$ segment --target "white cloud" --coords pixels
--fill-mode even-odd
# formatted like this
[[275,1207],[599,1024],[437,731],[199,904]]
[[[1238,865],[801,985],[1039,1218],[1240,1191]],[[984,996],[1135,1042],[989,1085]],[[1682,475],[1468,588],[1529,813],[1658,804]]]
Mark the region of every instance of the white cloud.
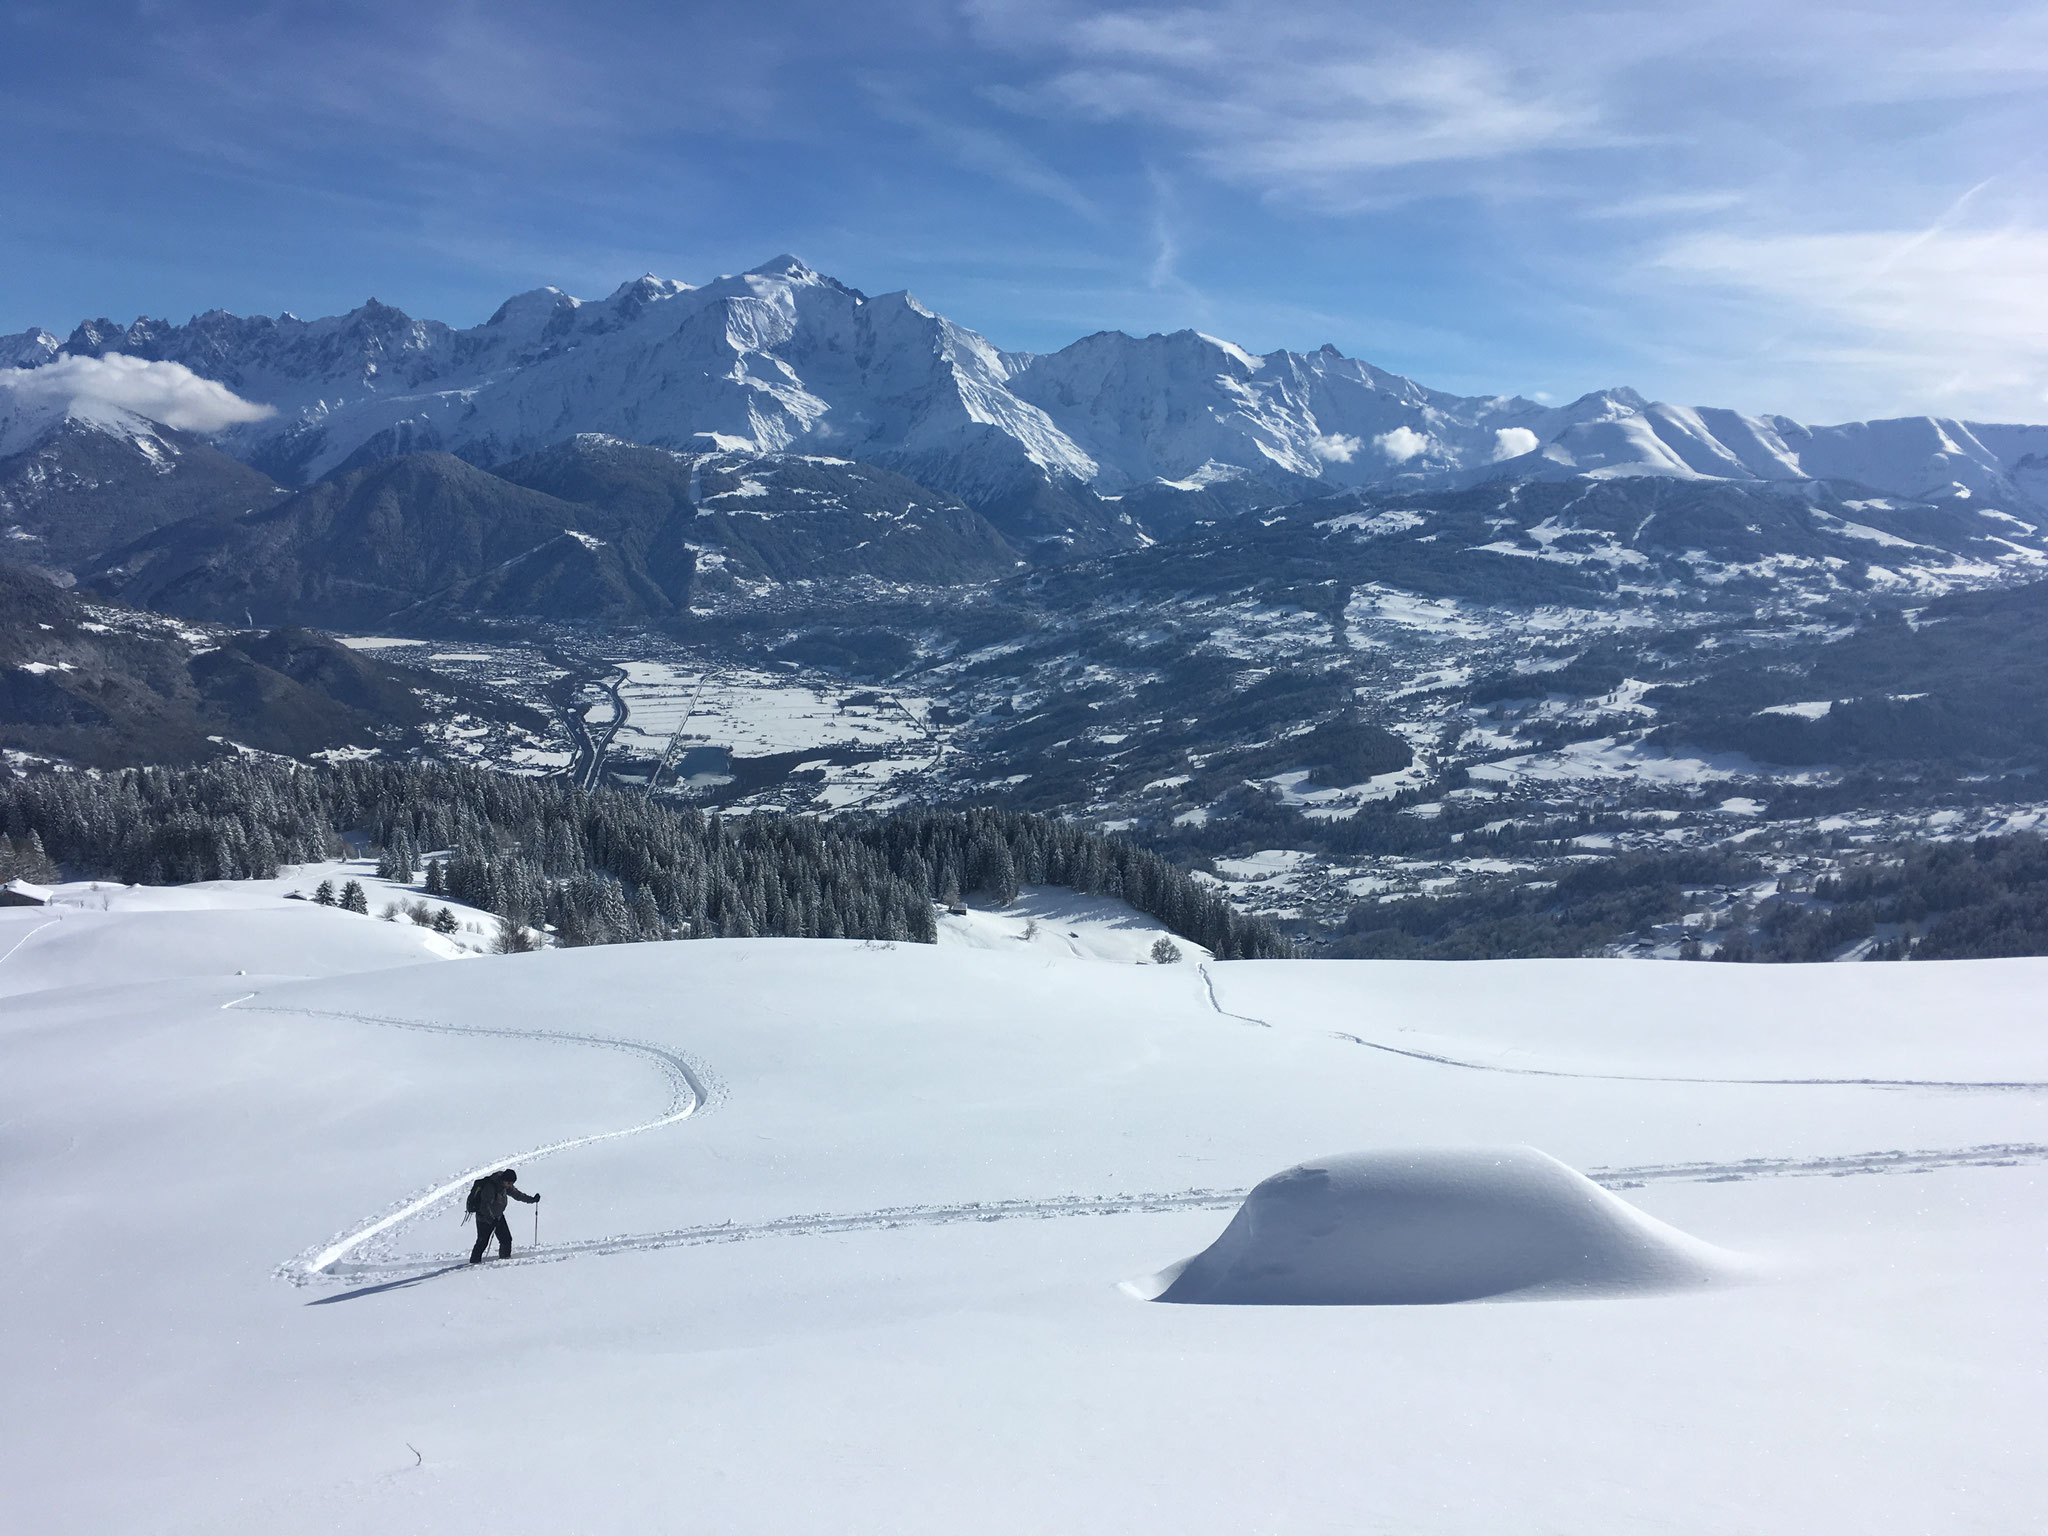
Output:
[[1318,435],[1309,446],[1317,457],[1327,462],[1349,464],[1362,446],[1360,437],[1344,434]]
[[146,360],[113,353],[100,357],[64,356],[37,368],[0,370],[0,387],[22,404],[72,407],[100,404],[126,410],[173,429],[209,433],[274,416],[274,408],[244,400],[219,383],[203,378],[178,362]]
[[1341,57],[1306,65],[1290,60],[1282,78],[1262,78],[1256,60],[1247,69],[1167,71],[1148,59],[1142,68],[1115,61],[1092,62],[1057,76],[1050,87],[1065,106],[1101,120],[1142,119],[1189,134],[1197,143],[1197,159],[1224,180],[1288,193],[1321,205],[1345,207],[1365,199],[1373,174],[1404,167],[1482,160],[1591,138],[1586,114],[1564,103],[1523,97],[1491,62],[1477,56],[1437,51],[1400,57]]
[[[1445,279],[1442,314],[1485,315],[1456,337],[1464,388],[1487,390],[1541,358],[1543,374],[1583,389],[1627,378],[1659,397],[1785,411],[1808,420],[1928,410],[2039,420],[2048,384],[2048,295],[2037,245],[2048,236],[2048,167],[2028,149],[2048,127],[2048,9],[2019,0],[1956,0],[1931,29],[1925,0],[1858,0],[1800,8],[1753,0],[1684,7],[1629,1],[1561,26],[1554,11],[1491,1],[1394,11],[1343,0],[1185,0],[960,0],[974,42],[1013,61],[999,104],[1179,173],[1344,221],[1371,210],[1374,224],[1350,226],[1384,291],[1430,265],[1419,292]],[[1971,227],[2006,231],[1968,245],[1952,206],[1939,236],[1900,254],[1920,227],[1989,174],[1996,184],[1962,199]],[[1266,236],[1291,281],[1336,283],[1307,242],[1296,259],[1277,227]],[[1360,299],[1345,325],[1383,349],[1392,306]],[[1222,319],[1239,295],[1192,262]],[[1380,361],[1443,384],[1414,350]],[[1492,336],[1515,350],[1484,357]]]
[[1703,190],[1696,191],[1650,194],[1628,198],[1586,210],[1592,218],[1658,220],[1680,217],[1718,214],[1742,207],[1747,195],[1736,190]]
[[1535,451],[1541,444],[1536,433],[1527,428],[1513,427],[1496,430],[1493,462],[1500,462]]
[[1432,439],[1426,434],[1418,432],[1406,426],[1400,426],[1373,438],[1374,445],[1390,463],[1404,463],[1427,452],[1432,445]]
[[1034,88],[1011,95],[1051,117],[1071,115],[1165,131],[1218,179],[1333,209],[1353,208],[1385,193],[1388,172],[1484,162],[1558,148],[1581,148],[1617,142],[1590,96],[1546,60],[1533,67],[1515,38],[1495,36],[1478,43],[1453,29],[1437,40],[1367,20],[1350,4],[1312,3],[1281,9],[1247,0],[1200,7],[1085,11],[1050,29],[1034,8],[981,0],[970,7],[984,38],[1017,51],[1052,58]]
[[1959,229],[1937,225],[1928,229],[1805,234],[1703,233],[1673,242],[1656,258],[1655,269],[1686,284],[1721,290],[1753,313],[1749,326],[1769,338],[1762,348],[1774,370],[1809,367],[1858,382],[1871,395],[1900,402],[1891,408],[2037,419],[2048,396],[2048,284],[2048,228]]

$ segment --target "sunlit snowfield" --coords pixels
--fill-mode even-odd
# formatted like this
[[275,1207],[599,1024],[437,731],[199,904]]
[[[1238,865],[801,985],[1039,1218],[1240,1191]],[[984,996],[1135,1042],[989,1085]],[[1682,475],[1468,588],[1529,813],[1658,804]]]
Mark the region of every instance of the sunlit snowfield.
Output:
[[[2048,1157],[2048,961],[1775,968],[1618,962],[1138,964],[1157,932],[1135,916],[1030,892],[1025,910],[950,921],[938,948],[776,940],[639,945],[492,959],[419,929],[283,900],[313,872],[273,882],[135,892],[68,887],[61,908],[0,910],[0,1082],[6,1086],[0,1467],[10,1529],[31,1531],[1406,1532],[2019,1532],[2047,1503],[2043,1159]],[[1372,1149],[1537,1146],[1680,1231],[1746,1258],[1724,1283],[1668,1294],[1430,1307],[1148,1305],[1121,1289],[1210,1244],[1252,1183],[1304,1159]],[[530,1207],[513,1207],[514,1261],[469,1271],[459,1190],[473,1172],[510,1163],[545,1197],[534,1251]]]

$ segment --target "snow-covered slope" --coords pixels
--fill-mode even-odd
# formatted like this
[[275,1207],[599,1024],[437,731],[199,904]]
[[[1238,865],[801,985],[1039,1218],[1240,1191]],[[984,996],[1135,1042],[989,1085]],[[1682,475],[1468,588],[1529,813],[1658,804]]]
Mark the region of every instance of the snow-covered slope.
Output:
[[95,321],[72,334],[67,348],[171,358],[281,410],[279,421],[232,437],[237,452],[305,479],[316,477],[355,457],[443,446],[485,463],[502,462],[587,430],[661,447],[775,452],[800,444],[854,456],[947,461],[946,489],[1006,484],[1024,467],[1086,480],[1097,468],[1035,409],[1003,388],[1011,364],[984,339],[931,313],[905,293],[868,298],[786,257],[700,288],[646,277],[593,304],[545,288],[510,300],[484,325],[460,333],[373,302],[345,316],[309,322],[209,314],[179,328],[145,321],[121,331]]
[[[1785,418],[1650,403],[1629,389],[1605,390],[1553,408],[1519,397],[1449,396],[1335,352],[1255,354],[1193,331],[1139,338],[1105,331],[1046,356],[1006,352],[901,293],[867,296],[786,256],[698,288],[647,276],[589,303],[548,287],[509,299],[485,324],[461,332],[372,301],[347,315],[312,321],[207,313],[186,324],[85,322],[63,344],[71,354],[117,352],[176,361],[280,412],[274,419],[233,429],[225,445],[280,478],[303,482],[356,459],[441,447],[486,465],[505,462],[585,431],[675,449],[823,452],[882,463],[987,509],[1046,485],[1080,484],[1110,497],[1136,486],[1250,478],[1284,492],[1307,483],[1386,485],[1458,483],[1491,476],[1649,475],[1771,481],[1838,477],[1913,498],[1959,488],[2048,506],[2048,428],[1972,424],[1927,417],[1810,428]],[[53,355],[47,332],[0,339],[0,362],[29,367]]]
[[0,337],[0,367],[33,367],[55,359],[62,349],[62,344],[57,337],[38,327],[24,332]]
[[[158,914],[139,893],[105,911],[0,910],[0,1041],[7,1100],[0,1327],[12,1389],[0,1399],[0,1475],[22,1530],[645,1530],[677,1523],[726,1532],[1360,1531],[1638,1533],[2015,1532],[2048,1493],[2034,1444],[2048,1416],[2038,1284],[2048,1056],[2036,1018],[2043,962],[1792,968],[1613,963],[1128,965],[991,949],[763,940],[651,945],[437,962],[407,929],[313,908]],[[1660,1296],[1500,1306],[1156,1306],[1118,1288],[1214,1241],[1252,1184],[1330,1153],[1519,1144],[1538,1146],[1664,1224],[1760,1262],[1752,1283]],[[544,1204],[513,1209],[514,1261],[468,1271],[459,1193],[473,1172],[511,1164]]]

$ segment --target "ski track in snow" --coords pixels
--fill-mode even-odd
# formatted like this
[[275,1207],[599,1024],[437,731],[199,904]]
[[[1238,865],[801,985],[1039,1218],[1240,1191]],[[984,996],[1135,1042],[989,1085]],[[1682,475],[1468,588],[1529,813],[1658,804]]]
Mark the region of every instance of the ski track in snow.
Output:
[[[553,1263],[614,1253],[649,1251],[790,1236],[813,1236],[959,1224],[1204,1210],[1234,1210],[1247,1195],[1246,1189],[1191,1189],[1175,1192],[1092,1195],[890,1207],[868,1212],[792,1216],[751,1223],[730,1222],[540,1246],[490,1263],[501,1267]],[[1913,1173],[1960,1167],[2010,1167],[2048,1162],[2048,1144],[1994,1144],[1955,1150],[1881,1151],[1817,1158],[1755,1158],[1726,1163],[1694,1163],[1592,1169],[1587,1176],[1610,1190],[1635,1189],[1651,1184],[1737,1182],[1774,1178]],[[390,1282],[426,1278],[462,1265],[459,1251],[406,1259],[335,1264],[321,1272],[323,1278],[372,1282],[348,1294],[366,1294],[388,1288]]]
[[[665,1112],[654,1119],[623,1128],[564,1139],[499,1157],[408,1197],[383,1214],[340,1235],[327,1244],[294,1257],[278,1270],[279,1276],[300,1285],[325,1274],[354,1273],[340,1264],[348,1255],[467,1187],[476,1179],[496,1169],[538,1159],[554,1153],[662,1128],[679,1122],[713,1106],[720,1098],[706,1082],[716,1082],[710,1073],[681,1054],[647,1042],[625,1038],[536,1029],[495,1029],[332,1010],[257,1005],[240,1011],[342,1020],[424,1032],[565,1043],[623,1051],[654,1060],[671,1084],[671,1100]],[[248,999],[238,999],[222,1007],[236,1008]]]
[[[498,1158],[411,1196],[318,1249],[308,1250],[278,1268],[277,1275],[300,1287],[320,1280],[373,1282],[315,1304],[379,1292],[467,1267],[459,1253],[438,1253],[403,1259],[348,1258],[497,1168],[678,1123],[716,1103],[711,1074],[679,1053],[641,1040],[538,1029],[494,1029],[340,1011],[259,1005],[246,1011],[340,1020],[435,1033],[570,1043],[624,1051],[656,1061],[672,1085],[669,1111],[642,1124],[562,1140]],[[493,1266],[520,1266],[625,1252],[648,1251],[787,1236],[813,1236],[959,1224],[1235,1208],[1248,1194],[1244,1189],[1187,1189],[1183,1191],[1081,1195],[888,1207],[867,1212],[797,1215],[747,1223],[710,1224],[531,1247]],[[1957,1167],[2004,1167],[2048,1162],[2048,1144],[2005,1143],[1946,1150],[1884,1150],[1824,1157],[1767,1158],[1590,1169],[1587,1176],[1608,1189],[1632,1189],[1655,1183],[1744,1181],[1772,1178],[1914,1173]],[[1339,1033],[1334,1037],[1432,1063],[1473,1070],[1627,1081],[1731,1083],[1760,1086],[1807,1084],[1904,1087],[2033,1088],[2039,1084],[1927,1083],[1869,1079],[1692,1079],[1573,1073],[1531,1068],[1502,1068],[1383,1046]],[[1211,1005],[1219,1015],[1270,1029],[1271,1023],[1223,1009],[1207,965],[1198,966]],[[233,1009],[248,1001],[246,996],[222,1006]]]
[[1870,1077],[1852,1078],[1758,1078],[1702,1077],[1590,1072],[1515,1066],[1478,1062],[1384,1044],[1344,1032],[1332,1032],[1329,1037],[1377,1051],[1458,1069],[1516,1075],[1606,1081],[1739,1086],[1824,1086],[1890,1088],[1921,1088],[1934,1090],[2020,1092],[2048,1090],[2048,1082],[2028,1081],[1891,1079]]
[[3,964],[24,946],[38,933],[49,927],[57,924],[61,918],[50,918],[32,928],[25,934],[0,957],[0,964]]
[[1197,968],[1205,987],[1208,1001],[1216,1013],[1240,1022],[1269,1029],[1273,1027],[1268,1021],[1236,1013],[1222,1006],[1208,962],[1202,962]]
[[[1601,1081],[1740,1086],[1820,1086],[1927,1089],[1957,1091],[2027,1092],[2048,1090],[2048,1082],[2025,1080],[1938,1080],[1873,1078],[1748,1078],[1677,1076],[1581,1071],[1487,1063],[1385,1044],[1343,1031],[1329,1031],[1329,1038],[1385,1053],[1457,1069],[1504,1074]],[[1225,1017],[1270,1028],[1271,1022],[1236,1013],[1223,1007],[1207,965],[1200,967],[1212,1007]]]

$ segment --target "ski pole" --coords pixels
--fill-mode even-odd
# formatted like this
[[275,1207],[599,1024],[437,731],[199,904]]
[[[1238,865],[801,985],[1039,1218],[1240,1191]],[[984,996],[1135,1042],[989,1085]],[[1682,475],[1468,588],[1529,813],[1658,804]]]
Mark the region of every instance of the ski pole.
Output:
[[538,1245],[538,1224],[539,1218],[538,1201],[536,1201],[533,1216],[534,1220],[533,1235],[533,1245],[536,1249]]

